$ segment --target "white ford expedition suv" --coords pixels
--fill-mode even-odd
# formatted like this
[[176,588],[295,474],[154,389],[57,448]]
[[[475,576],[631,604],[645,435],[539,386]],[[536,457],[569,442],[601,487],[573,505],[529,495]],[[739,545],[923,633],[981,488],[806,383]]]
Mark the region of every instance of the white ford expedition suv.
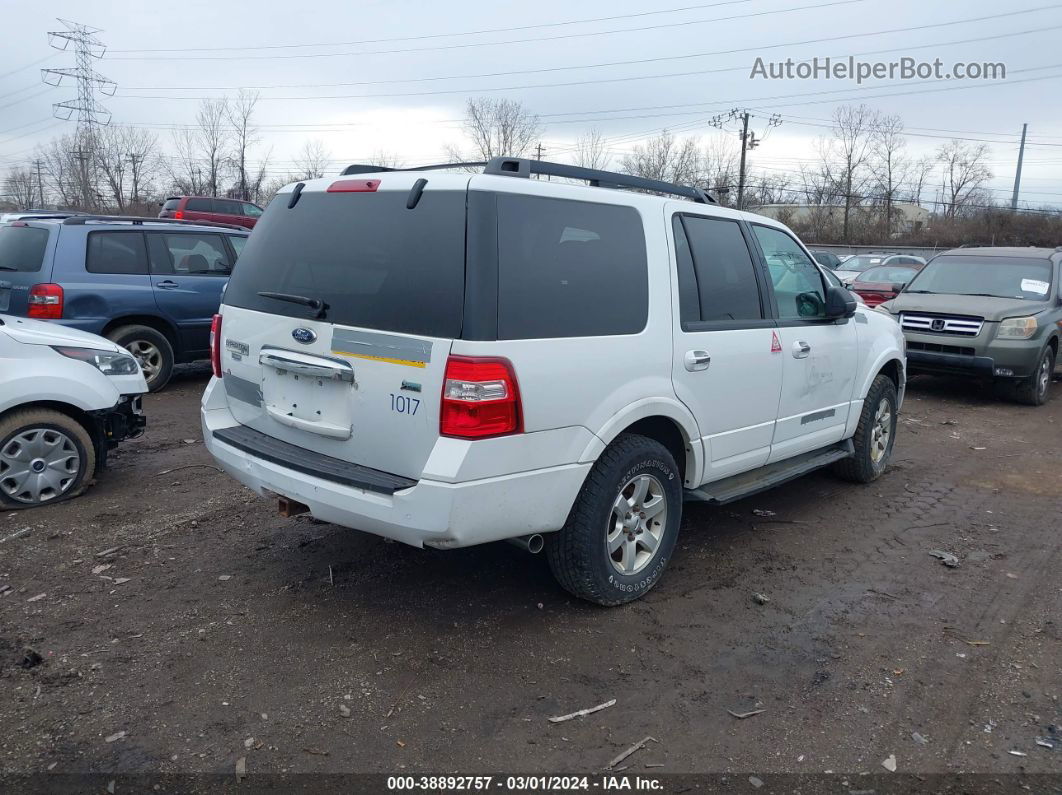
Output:
[[534,552],[543,548],[560,585],[579,597],[607,606],[635,599],[656,584],[674,552],[685,497],[725,503],[830,464],[846,479],[866,483],[880,476],[889,460],[906,379],[902,332],[891,316],[859,306],[845,289],[829,285],[807,251],[785,226],[767,218],[720,207],[698,189],[540,161],[498,158],[478,174],[349,167],[342,176],[289,185],[272,201],[250,238],[227,288],[213,332],[214,376],[202,400],[203,439],[224,470],[259,493],[279,498],[281,508],[418,546],[449,548],[510,539]]

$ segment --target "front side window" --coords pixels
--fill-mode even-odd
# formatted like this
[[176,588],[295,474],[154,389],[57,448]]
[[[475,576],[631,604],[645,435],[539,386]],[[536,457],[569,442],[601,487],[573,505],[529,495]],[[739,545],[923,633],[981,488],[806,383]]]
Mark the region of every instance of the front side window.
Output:
[[162,235],[168,255],[168,264],[172,270],[170,272],[180,275],[218,275],[227,276],[230,270],[227,252],[219,235],[205,234],[182,233]]
[[680,314],[683,322],[721,322],[763,319],[763,314],[753,261],[738,223],[730,220],[676,214],[673,219],[680,287]]
[[147,255],[142,232],[91,232],[88,239],[86,270],[93,273],[118,274],[148,274]]
[[753,229],[767,263],[778,307],[779,319],[812,320],[825,318],[825,293],[821,273],[793,237],[779,230],[756,224]]
[[497,197],[498,231],[498,339],[524,339],[634,334],[644,329],[648,314],[648,282],[646,246],[641,215],[631,207],[500,193]]
[[258,217],[262,215],[262,209],[256,205],[251,203],[242,203],[243,215],[250,217]]

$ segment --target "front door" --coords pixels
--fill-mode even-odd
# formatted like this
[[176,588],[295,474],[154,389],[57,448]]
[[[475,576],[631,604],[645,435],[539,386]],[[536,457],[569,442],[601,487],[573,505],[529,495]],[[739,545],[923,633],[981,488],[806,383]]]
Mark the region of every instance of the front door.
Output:
[[667,205],[673,254],[674,314],[673,384],[677,395],[695,416],[704,446],[706,464],[701,484],[764,465],[769,457],[783,375],[783,357],[773,351],[774,321],[769,318],[767,289],[762,270],[750,252],[750,242],[738,218],[699,215],[686,209],[689,205]]
[[825,321],[825,284],[821,273],[796,239],[783,230],[754,223],[751,227],[768,266],[776,308],[783,367],[782,389],[770,458],[771,462],[826,446],[842,439],[848,420],[855,383],[858,350],[855,318]]
[[152,272],[152,283],[156,304],[160,310],[178,329],[184,358],[201,358],[209,353],[209,334],[212,317],[218,310],[222,290],[231,271],[230,255],[220,234],[176,231],[170,232],[147,232]]

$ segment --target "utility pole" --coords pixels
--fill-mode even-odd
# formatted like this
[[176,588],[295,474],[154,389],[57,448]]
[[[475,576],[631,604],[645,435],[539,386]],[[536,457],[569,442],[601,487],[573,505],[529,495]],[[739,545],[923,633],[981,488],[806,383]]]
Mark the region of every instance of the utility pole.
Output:
[[[757,138],[755,131],[749,131],[749,120],[756,117],[746,109],[733,109],[729,113],[714,117],[708,121],[710,125],[722,129],[724,124],[729,121],[740,120],[741,128],[739,135],[741,147],[736,203],[736,209],[743,209],[744,203],[744,194],[746,183],[746,166],[747,160],[746,153],[762,144],[763,138]],[[767,120],[767,128],[779,126],[782,121],[780,114],[772,114]]]
[[[536,156],[536,160],[541,161],[545,152],[541,142],[538,142],[535,148]],[[541,179],[541,174],[536,175],[536,179]]]
[[140,172],[139,165],[143,162],[144,154],[131,153],[128,156],[131,166],[132,187],[131,190],[130,203],[135,204],[139,202],[139,180]]
[[44,195],[41,168],[42,164],[40,158],[36,158],[34,162],[36,169],[39,198],[39,206],[42,210],[45,208]]
[[1023,123],[1020,147],[1018,155],[1015,179],[1011,203],[1011,210],[1016,212],[1018,204],[1024,150],[1026,141],[1027,123]]

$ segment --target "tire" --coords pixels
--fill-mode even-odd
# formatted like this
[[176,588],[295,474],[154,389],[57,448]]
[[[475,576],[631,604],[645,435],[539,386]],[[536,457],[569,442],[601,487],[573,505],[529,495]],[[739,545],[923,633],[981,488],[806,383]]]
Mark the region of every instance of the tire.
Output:
[[[682,507],[682,478],[671,453],[660,443],[640,435],[622,434],[607,447],[591,470],[574,504],[564,527],[557,533],[547,536],[547,556],[551,570],[561,586],[576,597],[604,606],[615,606],[639,598],[657,583],[672,556],[680,527]],[[621,497],[629,502],[637,497],[643,483],[646,490],[641,502],[663,508],[646,516],[640,511],[618,513]],[[613,553],[608,551],[610,544],[615,546]]]
[[1041,354],[1035,370],[1032,375],[1016,384],[1013,388],[1013,397],[1016,401],[1026,405],[1035,406],[1041,406],[1045,404],[1049,396],[1051,380],[1053,376],[1056,354],[1054,350],[1049,344]]
[[[92,481],[96,460],[96,450],[90,435],[82,425],[67,415],[48,409],[25,409],[12,412],[0,422],[0,504],[5,510],[36,507],[61,501],[80,494]],[[45,475],[44,481],[33,474],[38,471]]]
[[127,349],[140,362],[150,392],[156,392],[165,387],[171,377],[175,359],[173,348],[166,336],[152,327],[141,325],[129,325],[116,328],[106,335],[111,341]]
[[865,484],[875,481],[886,469],[894,446],[897,423],[897,393],[895,384],[889,377],[879,374],[873,381],[864,403],[853,440],[855,451],[852,457],[838,461],[834,466],[834,473],[848,481]]

